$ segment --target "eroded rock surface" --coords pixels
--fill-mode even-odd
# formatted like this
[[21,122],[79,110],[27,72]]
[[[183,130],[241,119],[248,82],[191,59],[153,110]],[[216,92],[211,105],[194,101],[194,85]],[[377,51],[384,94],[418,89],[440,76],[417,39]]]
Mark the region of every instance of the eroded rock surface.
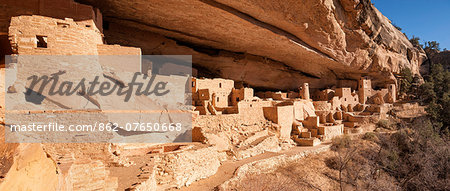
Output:
[[402,67],[410,67],[414,73],[418,73],[419,66],[425,55],[414,47],[402,33],[393,27],[389,20],[374,7],[369,0],[331,0],[321,1],[309,0],[300,2],[292,0],[278,2],[263,0],[232,1],[228,0],[176,1],[120,1],[102,0],[98,1],[80,0],[80,2],[90,4],[101,9],[107,26],[104,30],[107,42],[140,47],[144,54],[192,54],[194,65],[199,71],[199,75],[221,77],[244,82],[255,88],[296,89],[299,82],[309,81],[312,87],[320,88],[338,84],[338,80],[347,79],[354,80],[363,73],[374,77],[376,84],[381,85],[393,81],[392,72],[399,72]]
[[0,190],[58,190],[58,170],[57,166],[51,157],[45,152],[40,144],[33,144],[25,143],[21,144],[15,143],[5,143],[4,134],[5,125],[0,125],[0,154],[1,152],[0,161]]

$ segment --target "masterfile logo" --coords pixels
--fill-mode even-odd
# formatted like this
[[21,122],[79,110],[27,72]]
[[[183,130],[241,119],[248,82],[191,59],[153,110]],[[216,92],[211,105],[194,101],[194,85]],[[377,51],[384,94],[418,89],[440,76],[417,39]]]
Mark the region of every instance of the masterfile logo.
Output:
[[[101,56],[20,55],[7,57],[6,72],[6,110],[5,121],[7,129],[6,136],[6,141],[11,142],[161,142],[186,142],[191,141],[191,129],[192,123],[190,83],[192,70],[191,57],[171,55],[165,56],[119,56]],[[123,67],[129,65],[134,65],[134,67]],[[144,68],[142,62],[146,63]]]

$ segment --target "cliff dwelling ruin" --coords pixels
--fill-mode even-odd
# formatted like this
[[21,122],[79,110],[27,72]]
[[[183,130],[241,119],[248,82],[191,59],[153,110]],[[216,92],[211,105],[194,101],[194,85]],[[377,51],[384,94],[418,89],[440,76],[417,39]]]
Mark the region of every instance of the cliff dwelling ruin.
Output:
[[[252,3],[245,1],[164,1],[54,0],[3,0],[0,4],[0,45],[2,73],[15,71],[19,77],[21,72],[5,65],[5,55],[19,56],[24,55],[108,55],[138,56],[124,65],[120,59],[99,60],[60,68],[58,72],[75,72],[74,77],[100,75],[102,80],[124,87],[129,73],[136,72],[149,77],[158,72],[158,79],[166,79],[163,72],[177,66],[157,67],[140,55],[192,55],[192,67],[177,68],[184,74],[186,70],[193,75],[171,75],[177,79],[183,79],[189,91],[179,90],[189,105],[188,112],[158,104],[150,97],[132,95],[128,104],[116,97],[106,98],[85,95],[72,99],[44,95],[42,104],[27,103],[16,106],[32,119],[34,112],[51,116],[57,113],[69,113],[67,120],[74,123],[80,119],[78,113],[89,113],[88,120],[93,121],[100,119],[106,123],[113,123],[116,117],[105,110],[126,105],[128,113],[139,113],[138,119],[147,114],[142,107],[153,104],[159,107],[158,119],[174,121],[176,116],[168,111],[176,110],[192,117],[192,130],[186,133],[192,137],[192,141],[171,143],[103,142],[98,140],[117,138],[116,134],[109,134],[87,143],[7,143],[4,150],[14,154],[0,158],[4,169],[0,171],[0,190],[16,189],[35,190],[160,190],[186,187],[200,180],[216,175],[221,165],[247,160],[255,156],[289,158],[286,152],[293,148],[304,147],[301,157],[327,149],[327,145],[333,138],[345,135],[356,135],[370,130],[377,121],[387,118],[389,111],[400,104],[397,79],[394,74],[408,67],[414,74],[418,74],[420,64],[426,57],[424,52],[416,48],[370,4],[365,1],[338,0],[339,5],[328,6],[308,0],[303,6],[293,4],[290,9],[280,10],[282,6],[268,6],[266,2]],[[2,97],[26,100],[22,93],[27,86],[6,81],[1,87],[8,90]],[[4,119],[6,103],[1,102],[3,128],[7,128]],[[57,70],[50,67],[28,66],[37,70]],[[314,21],[308,21],[311,15],[321,15]],[[120,132],[139,138],[139,133]],[[78,137],[89,137],[86,132]],[[41,109],[48,105],[53,109]]]

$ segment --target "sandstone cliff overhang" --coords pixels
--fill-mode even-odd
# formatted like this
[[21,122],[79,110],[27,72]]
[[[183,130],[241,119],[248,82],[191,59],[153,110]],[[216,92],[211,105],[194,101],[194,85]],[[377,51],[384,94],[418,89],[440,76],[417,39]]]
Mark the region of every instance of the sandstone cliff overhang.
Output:
[[227,0],[168,0],[164,1],[152,0],[127,1],[123,0],[79,0],[77,1],[100,9],[104,16],[105,37],[107,42],[140,47],[144,54],[193,54],[194,65],[201,75],[227,78],[243,82],[254,88],[290,90],[297,89],[300,83],[309,82],[313,88],[321,88],[340,84],[338,80],[356,80],[362,75],[369,75],[373,77],[375,86],[382,86],[387,82],[395,81],[391,72],[397,72],[403,67],[410,67],[414,73],[418,73],[418,69],[424,54],[412,46],[406,37],[399,31],[371,4],[370,0],[327,0],[323,1],[309,0],[302,1],[288,0],[284,1],[252,0],[235,1]]

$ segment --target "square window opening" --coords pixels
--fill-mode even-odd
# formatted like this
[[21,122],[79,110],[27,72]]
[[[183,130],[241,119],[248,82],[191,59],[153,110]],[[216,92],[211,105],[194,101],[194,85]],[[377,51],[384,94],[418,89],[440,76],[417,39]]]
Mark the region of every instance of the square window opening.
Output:
[[37,47],[40,48],[47,48],[47,36],[43,36],[37,35],[36,37]]

